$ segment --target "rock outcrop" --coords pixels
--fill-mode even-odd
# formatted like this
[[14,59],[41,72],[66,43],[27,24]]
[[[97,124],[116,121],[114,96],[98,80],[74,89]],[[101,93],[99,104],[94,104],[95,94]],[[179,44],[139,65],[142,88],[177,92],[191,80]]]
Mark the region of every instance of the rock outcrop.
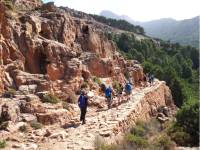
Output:
[[[35,6],[40,6],[37,10],[30,12],[23,11],[23,13],[15,12],[16,17],[12,19],[8,17],[8,11],[1,10],[1,29],[3,29],[0,36],[1,38],[1,49],[0,54],[1,58],[1,62],[5,67],[6,73],[13,81],[10,86],[13,84],[17,91],[20,86],[31,84],[36,86],[35,92],[47,91],[51,90],[59,96],[66,95],[66,89],[63,93],[57,91],[62,91],[66,86],[70,86],[75,92],[79,89],[82,83],[89,80],[93,76],[101,78],[119,78],[120,73],[120,81],[124,83],[125,81],[124,73],[130,72],[131,76],[129,77],[134,78],[133,82],[137,83],[143,79],[143,71],[141,66],[133,61],[128,62],[117,53],[115,44],[107,39],[102,29],[96,28],[95,23],[92,24],[83,19],[73,17],[63,9],[55,7],[52,3],[44,4],[38,3],[34,5],[35,1],[28,1],[26,4],[30,2]],[[14,2],[24,6],[24,1],[19,0]],[[58,88],[51,88],[50,82]],[[61,80],[63,84],[57,84],[57,80]],[[2,3],[0,7],[4,7]]]
[[13,0],[13,5],[14,3],[15,7],[19,7],[17,8],[19,9],[27,10],[34,9],[38,8],[42,6],[42,1],[40,0]]

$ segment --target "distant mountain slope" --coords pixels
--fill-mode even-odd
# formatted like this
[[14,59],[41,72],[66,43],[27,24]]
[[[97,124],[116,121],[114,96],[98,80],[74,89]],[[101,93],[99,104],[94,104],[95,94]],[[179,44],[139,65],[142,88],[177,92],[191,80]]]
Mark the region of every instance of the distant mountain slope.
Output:
[[127,16],[121,15],[121,16],[114,13],[110,11],[103,11],[99,14],[108,18],[123,19],[133,24],[142,26],[144,28],[147,35],[157,38],[160,38],[164,40],[169,40],[174,43],[178,42],[179,43],[183,45],[190,45],[198,48],[199,46],[199,16],[193,18],[180,21],[175,20],[170,18],[166,18],[147,22],[141,22],[135,21],[129,17]]
[[106,10],[102,10],[104,11],[101,11],[100,15],[105,17],[108,18],[119,19],[117,20],[121,19],[125,20],[133,24],[138,25],[141,23],[137,21],[134,21],[133,19],[126,15],[118,15],[112,12],[113,11]]
[[164,19],[157,20],[143,23],[140,23],[141,26],[144,27],[145,31],[146,31],[147,35],[154,37],[160,38],[164,40],[169,40],[174,43],[177,42],[183,45],[190,45],[198,48],[199,32],[199,17],[193,17],[195,18],[179,21],[177,21],[173,19],[168,18]]

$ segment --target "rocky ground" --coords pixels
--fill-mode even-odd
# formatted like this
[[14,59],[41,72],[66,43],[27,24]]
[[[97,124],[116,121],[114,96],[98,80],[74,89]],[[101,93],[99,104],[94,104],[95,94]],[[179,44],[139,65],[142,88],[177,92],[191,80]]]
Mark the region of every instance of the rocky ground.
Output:
[[[79,110],[77,106],[74,106],[74,112],[76,115],[68,122],[63,122],[63,125],[56,123],[53,125],[45,126],[40,129],[35,130],[31,129],[25,133],[17,131],[13,131],[9,132],[3,131],[0,132],[1,135],[6,137],[7,141],[7,145],[6,149],[39,149],[54,150],[67,149],[71,150],[90,149],[94,149],[94,141],[96,136],[100,136],[106,139],[111,142],[113,142],[126,130],[127,130],[130,124],[134,124],[137,120],[146,120],[153,116],[157,116],[157,109],[161,106],[166,106],[169,100],[167,97],[170,96],[166,88],[165,83],[160,81],[156,81],[155,85],[150,87],[142,88],[138,88],[134,89],[133,93],[128,97],[124,96],[121,97],[121,101],[125,101],[119,105],[108,110],[106,105],[102,108],[92,107],[88,107],[87,120],[85,125],[80,125],[79,118]],[[15,125],[15,129],[16,129],[23,125],[28,122],[19,122]],[[113,101],[120,101],[119,97],[115,97]],[[169,119],[166,116],[165,119]]]

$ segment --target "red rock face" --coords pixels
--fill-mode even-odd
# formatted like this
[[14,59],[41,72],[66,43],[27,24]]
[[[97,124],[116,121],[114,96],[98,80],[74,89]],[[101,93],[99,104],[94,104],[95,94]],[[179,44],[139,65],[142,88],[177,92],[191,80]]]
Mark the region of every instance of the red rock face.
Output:
[[14,5],[21,8],[26,9],[34,9],[40,7],[42,5],[42,1],[40,0],[14,0]]
[[[125,82],[124,74],[128,71],[136,85],[143,77],[143,71],[141,66],[137,65],[133,62],[127,62],[120,56],[116,50],[116,47],[114,43],[106,38],[102,29],[96,27],[95,23],[90,23],[83,19],[70,17],[70,14],[64,12],[54,6],[52,2],[41,6],[41,3],[36,1],[27,1],[27,4],[31,3],[31,7],[35,8],[40,6],[43,11],[39,12],[36,11],[32,13],[17,14],[15,19],[10,19],[6,17],[3,4],[0,5],[2,13],[0,15],[0,29],[4,31],[0,35],[0,53],[1,59],[6,66],[5,70],[10,78],[13,79],[13,84],[18,88],[22,85],[35,84],[38,86],[36,91],[53,90],[58,90],[54,93],[61,93],[57,91],[63,91],[64,87],[69,86],[73,89],[79,89],[81,84],[85,81],[89,81],[93,75],[102,78],[110,78],[118,80],[121,82]],[[24,0],[16,0],[14,3],[25,6]],[[50,84],[47,84],[50,80],[56,88],[51,88]],[[58,84],[57,80],[62,81],[62,84]]]
[[92,75],[94,75],[98,77],[112,77],[114,74],[114,65],[112,61],[113,60],[107,59],[102,59],[95,57],[97,58],[91,58],[87,63],[88,68]]

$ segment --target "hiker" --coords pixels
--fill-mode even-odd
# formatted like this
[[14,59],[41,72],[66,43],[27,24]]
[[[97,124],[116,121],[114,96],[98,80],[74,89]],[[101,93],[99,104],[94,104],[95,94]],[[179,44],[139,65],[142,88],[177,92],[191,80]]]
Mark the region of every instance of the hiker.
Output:
[[148,73],[146,74],[147,78],[147,82],[151,83],[150,82],[150,73]]
[[122,95],[123,91],[123,86],[120,82],[119,84],[119,88],[120,88],[118,95]]
[[152,86],[154,81],[154,75],[152,73],[149,78],[150,82],[150,86]]
[[151,78],[151,74],[149,72],[148,75],[148,81],[150,84],[151,87],[151,82],[152,82]]
[[143,78],[144,83],[144,87],[145,87],[149,84],[147,83],[148,81],[147,76],[145,74]]
[[81,113],[80,117],[80,121],[82,121],[82,125],[83,124],[87,123],[85,121],[85,116],[87,111],[88,99],[88,98],[85,92],[83,91],[82,91],[79,97],[78,102],[78,103]]
[[154,80],[155,78],[153,74],[151,76],[152,84],[153,86]]
[[128,95],[130,95],[132,91],[132,85],[129,81],[127,84],[126,82],[125,89],[125,93]]
[[122,99],[123,90],[124,88],[122,84],[120,82],[119,84],[119,88],[116,95],[118,99],[118,105],[121,103]]
[[108,109],[110,109],[112,100],[112,90],[110,86],[107,88],[106,87],[105,94],[106,99],[107,97]]
[[106,86],[103,82],[100,87],[101,87],[101,91],[104,92],[106,90]]

